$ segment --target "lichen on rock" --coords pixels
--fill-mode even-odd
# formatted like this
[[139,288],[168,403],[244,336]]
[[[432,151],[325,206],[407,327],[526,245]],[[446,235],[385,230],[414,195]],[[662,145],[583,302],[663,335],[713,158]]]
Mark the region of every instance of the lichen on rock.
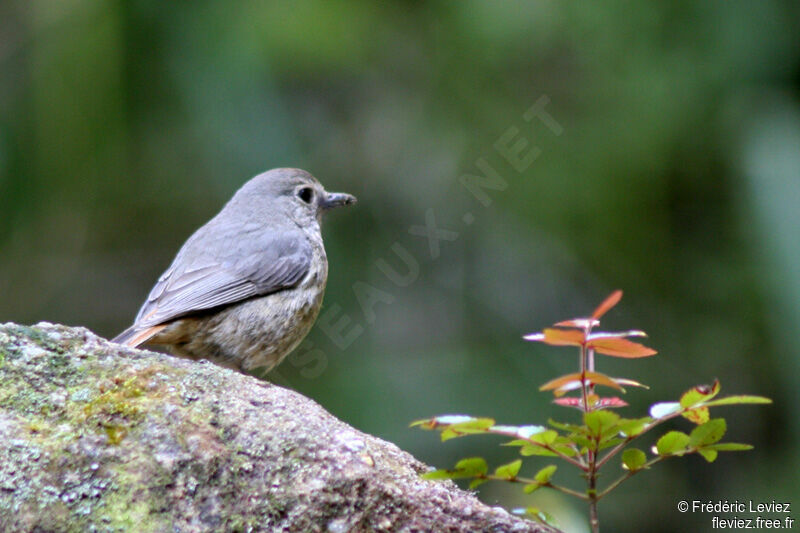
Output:
[[193,531],[553,531],[543,526],[511,516],[503,510],[487,506],[451,483],[419,479],[427,467],[391,444],[357,431],[331,416],[317,404],[292,391],[204,362],[195,362],[113,344],[84,329],[42,323],[32,327],[13,324],[0,325],[0,464],[0,523],[2,531],[135,531],[140,532]]

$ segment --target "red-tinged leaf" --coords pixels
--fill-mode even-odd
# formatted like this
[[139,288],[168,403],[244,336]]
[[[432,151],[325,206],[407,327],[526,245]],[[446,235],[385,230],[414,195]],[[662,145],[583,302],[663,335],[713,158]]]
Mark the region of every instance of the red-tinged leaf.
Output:
[[690,389],[683,394],[680,399],[680,403],[682,407],[690,407],[712,399],[718,394],[721,388],[719,380],[715,380],[712,385],[699,385]]
[[587,346],[602,354],[612,356],[626,358],[637,358],[655,355],[657,351],[640,344],[621,338],[600,338],[588,341]]
[[577,318],[575,319],[567,320],[556,323],[554,326],[559,327],[570,327],[577,328],[585,330],[585,329],[599,325],[599,321],[595,319],[591,318]]
[[409,427],[414,427],[418,426],[422,429],[434,429],[436,426],[434,419],[420,419],[412,422]]
[[551,328],[547,328],[543,331],[544,337],[543,341],[547,344],[559,346],[567,345],[572,346],[581,346],[585,341],[585,335],[583,331],[579,330],[570,330]]
[[618,397],[608,397],[604,398],[599,398],[598,402],[596,403],[595,407],[602,408],[619,408],[624,407],[629,405],[628,403],[622,400]]
[[710,417],[710,413],[708,407],[700,407],[691,409],[681,414],[683,417],[698,425],[703,424],[709,421]]
[[616,290],[603,301],[594,311],[591,316],[592,318],[596,319],[600,319],[603,315],[617,304],[621,299],[624,293],[620,290]]
[[539,391],[554,390],[558,397],[569,391],[575,388],[575,383],[579,387],[584,380],[589,383],[607,386],[619,390],[623,390],[621,386],[616,383],[613,379],[606,375],[595,372],[587,372],[583,373],[574,373],[562,376],[551,381],[541,386]]
[[[618,397],[597,397],[595,402],[589,404],[596,408],[620,408],[630,405]],[[583,399],[580,397],[561,397],[553,400],[553,403],[562,406],[575,408],[583,411]]]
[[582,398],[576,397],[560,397],[562,398],[557,398],[552,401],[556,404],[567,407],[571,407],[575,408],[582,409]]

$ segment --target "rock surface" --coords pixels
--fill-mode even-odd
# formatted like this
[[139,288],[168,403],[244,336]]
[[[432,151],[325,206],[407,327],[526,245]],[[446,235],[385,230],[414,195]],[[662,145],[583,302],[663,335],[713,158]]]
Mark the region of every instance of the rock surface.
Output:
[[486,505],[450,482],[425,481],[418,476],[427,467],[394,445],[362,433],[337,420],[311,400],[289,390],[208,363],[187,361],[154,352],[130,349],[106,341],[83,329],[41,323],[33,327],[10,324],[0,325],[0,505],[0,531],[134,531],[139,532],[270,531],[326,532],[369,531],[448,531],[537,532],[553,530]]

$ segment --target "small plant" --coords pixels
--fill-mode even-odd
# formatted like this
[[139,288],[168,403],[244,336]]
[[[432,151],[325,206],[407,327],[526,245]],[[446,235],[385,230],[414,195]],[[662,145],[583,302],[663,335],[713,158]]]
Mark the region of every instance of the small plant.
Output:
[[[622,291],[615,291],[588,317],[562,321],[540,332],[524,336],[526,340],[557,346],[575,346],[580,352],[578,372],[561,376],[542,385],[539,390],[553,392],[555,404],[576,409],[582,413],[580,425],[549,420],[548,426],[536,425],[516,426],[496,425],[494,419],[459,415],[449,415],[415,421],[410,425],[440,431],[442,441],[473,434],[493,434],[512,438],[503,445],[518,447],[521,456],[553,456],[579,469],[586,481],[586,490],[576,490],[553,482],[556,465],[546,465],[532,477],[519,477],[522,458],[500,466],[490,473],[486,460],[479,457],[461,459],[452,470],[438,470],[423,474],[426,479],[471,479],[471,489],[491,479],[523,484],[526,494],[543,487],[549,487],[588,502],[591,531],[599,532],[598,503],[625,480],[665,459],[696,453],[712,463],[720,451],[739,451],[752,449],[752,445],[720,442],[726,431],[726,419],[710,417],[709,408],[723,405],[772,403],[770,399],[758,396],[742,395],[716,398],[720,390],[719,382],[694,387],[685,392],[678,401],[656,403],[650,407],[649,416],[638,418],[623,418],[609,409],[629,405],[617,396],[603,397],[595,391],[600,386],[624,393],[624,387],[648,387],[634,380],[609,376],[596,371],[595,354],[632,359],[651,356],[658,352],[627,338],[647,336],[644,332],[636,330],[620,332],[593,332],[601,317],[621,300]],[[696,425],[690,432],[668,431],[656,440],[649,459],[645,451],[627,445],[667,421],[682,416]],[[598,473],[612,465],[611,460],[621,454],[619,476],[604,487],[598,487]],[[546,523],[552,523],[550,516],[534,507],[524,510],[528,516]]]

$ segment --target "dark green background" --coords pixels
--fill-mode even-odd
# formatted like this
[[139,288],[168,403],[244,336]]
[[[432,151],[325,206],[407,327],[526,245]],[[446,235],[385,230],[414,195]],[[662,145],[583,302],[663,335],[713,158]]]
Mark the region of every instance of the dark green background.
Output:
[[[659,356],[637,361],[600,359],[599,370],[649,383],[651,391],[629,390],[623,415],[636,416],[651,403],[675,398],[687,387],[720,378],[724,391],[768,395],[774,406],[719,409],[729,422],[729,440],[754,443],[756,451],[721,457],[713,466],[696,457],[668,462],[628,482],[599,509],[607,531],[709,530],[711,516],[676,511],[679,499],[789,501],[798,507],[797,471],[800,292],[800,6],[794,1],[560,2],[184,2],[72,0],[19,0],[0,3],[0,320],[30,323],[41,320],[83,325],[109,338],[129,324],[150,287],[191,231],[209,219],[245,180],[268,167],[295,166],[311,170],[328,188],[358,195],[358,207],[330,215],[324,228],[331,267],[324,312],[363,330],[344,350],[318,324],[304,349],[273,377],[314,398],[342,419],[442,467],[471,454],[484,454],[494,463],[511,460],[515,453],[488,436],[438,444],[436,435],[406,428],[412,419],[447,413],[493,415],[504,423],[521,424],[576,416],[552,405],[537,385],[575,367],[571,351],[526,343],[520,335],[590,310],[614,288],[623,288],[627,296],[603,323],[606,328],[644,328]],[[517,488],[489,484],[481,488],[484,499],[511,507],[535,504],[551,510],[568,530],[579,531],[585,509],[550,492],[526,498]],[[487,190],[491,204],[482,205],[460,182],[483,157],[507,184],[505,190]],[[509,129],[541,154],[519,173],[494,146]],[[409,232],[431,212],[439,227],[456,233],[433,258],[426,239]],[[397,286],[382,273],[380,259],[402,271],[397,244],[414,256],[419,274],[406,286]],[[544,95],[561,135],[522,114]],[[355,295],[369,285],[384,299],[366,312]],[[531,459],[527,472],[548,463]]]

